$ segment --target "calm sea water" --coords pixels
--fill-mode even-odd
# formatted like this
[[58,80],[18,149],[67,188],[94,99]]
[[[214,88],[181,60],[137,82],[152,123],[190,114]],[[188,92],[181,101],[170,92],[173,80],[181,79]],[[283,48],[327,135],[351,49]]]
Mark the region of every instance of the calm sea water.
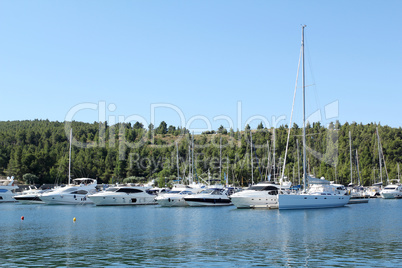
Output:
[[238,267],[257,266],[360,267],[402,267],[402,200],[373,199],[367,204],[350,205],[344,208],[284,211],[274,210],[240,210],[233,207],[197,208],[164,208],[156,206],[121,207],[67,206],[0,204],[0,266],[7,267],[51,266],[90,267],[120,266],[183,267]]

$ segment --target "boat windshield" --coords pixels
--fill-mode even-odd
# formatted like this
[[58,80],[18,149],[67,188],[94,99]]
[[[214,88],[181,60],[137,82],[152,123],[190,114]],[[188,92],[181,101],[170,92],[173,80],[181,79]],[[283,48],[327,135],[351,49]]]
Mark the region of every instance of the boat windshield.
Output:
[[398,187],[394,186],[389,186],[384,188],[386,190],[394,190]]
[[183,191],[179,194],[188,195],[192,194],[192,192],[190,191]]
[[249,190],[260,191],[264,191],[277,190],[278,188],[274,186],[270,186],[272,185],[267,186],[255,185],[256,186],[252,186],[247,189]]
[[119,188],[114,187],[110,187],[105,190],[106,191],[114,192],[118,190]]
[[201,190],[201,194],[208,194],[213,192],[215,190],[213,189],[206,189],[202,191]]
[[181,192],[182,191],[170,191],[167,193],[172,194],[177,194]]
[[205,194],[220,195],[221,195],[222,191],[222,189],[208,189],[204,190],[200,193]]

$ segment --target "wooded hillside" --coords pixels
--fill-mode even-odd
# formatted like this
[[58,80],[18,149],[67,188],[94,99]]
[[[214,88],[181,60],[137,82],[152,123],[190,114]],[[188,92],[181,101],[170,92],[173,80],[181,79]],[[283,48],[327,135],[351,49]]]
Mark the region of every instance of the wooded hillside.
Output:
[[[14,176],[21,181],[25,179],[27,183],[66,183],[68,175],[69,149],[69,129],[72,128],[74,140],[72,148],[72,177],[84,177],[97,178],[99,182],[136,182],[157,179],[162,186],[169,180],[177,179],[177,142],[179,161],[179,174],[181,178],[188,177],[190,171],[192,155],[190,148],[192,139],[194,139],[194,172],[200,178],[208,180],[208,169],[212,177],[223,180],[228,171],[230,183],[246,185],[252,182],[252,172],[254,182],[265,180],[268,173],[274,174],[273,151],[274,129],[267,129],[261,124],[250,132],[249,126],[243,131],[227,130],[221,126],[217,131],[211,131],[192,137],[188,130],[170,126],[163,122],[156,128],[152,125],[145,127],[140,123],[109,126],[104,123],[91,123],[73,122],[69,125],[62,122],[52,122],[44,120],[14,121],[0,122],[0,175]],[[376,129],[378,127],[386,168],[383,161],[383,179],[386,183],[387,173],[390,179],[397,179],[398,175],[397,164],[402,161],[402,129],[372,124],[340,124],[336,122],[326,127],[316,123],[306,128],[308,148],[307,153],[309,174],[346,184],[350,182],[350,161],[349,132],[351,132],[353,155],[352,159],[353,175],[353,182],[357,183],[358,171],[363,185],[370,185],[379,180],[379,151]],[[285,175],[297,185],[302,174],[302,130],[295,123],[291,129],[285,171]],[[275,130],[275,174],[281,172],[285,155],[288,127],[284,125]],[[251,156],[250,142],[251,137],[253,144],[253,173],[250,160]],[[299,146],[299,162],[297,154],[297,139]],[[357,170],[357,161],[358,156],[359,169]]]

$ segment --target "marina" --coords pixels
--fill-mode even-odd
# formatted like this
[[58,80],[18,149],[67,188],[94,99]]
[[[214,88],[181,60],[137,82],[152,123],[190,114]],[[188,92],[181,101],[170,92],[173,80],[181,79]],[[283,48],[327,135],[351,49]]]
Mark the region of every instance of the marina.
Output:
[[402,93],[399,89],[402,57],[401,50],[402,1],[340,1],[99,1],[74,1],[1,1],[2,20],[0,50],[0,69],[2,94],[0,110],[0,268],[33,267],[402,267],[402,173],[402,124],[399,116]]
[[398,243],[402,233],[399,214],[402,208],[401,200],[376,198],[365,204],[357,205],[348,205],[342,208],[299,210],[240,210],[233,206],[213,207],[180,207],[166,208],[155,205],[145,206],[128,206],[100,207],[93,205],[82,206],[5,204],[0,204],[0,223],[4,231],[0,235],[0,262],[2,267],[53,266],[78,266],[93,267],[108,266],[131,267],[135,266],[170,267],[198,267],[300,266],[316,267],[331,266],[378,267],[393,267],[400,266],[402,250]]

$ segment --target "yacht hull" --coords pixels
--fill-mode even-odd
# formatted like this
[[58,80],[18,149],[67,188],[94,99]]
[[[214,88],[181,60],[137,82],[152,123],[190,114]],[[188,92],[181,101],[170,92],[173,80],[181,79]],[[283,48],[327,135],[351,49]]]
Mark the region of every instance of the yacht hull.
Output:
[[173,197],[167,197],[159,198],[161,197],[156,198],[156,202],[159,203],[157,204],[163,207],[185,207],[190,205],[184,200],[185,199],[181,196],[182,197],[175,197],[171,196]]
[[200,206],[228,206],[232,205],[231,201],[228,199],[224,199],[218,198],[220,199],[210,198],[185,198],[185,200],[188,204],[188,205],[193,207]]
[[292,209],[306,209],[327,208],[332,208],[345,206],[350,200],[350,196],[344,195],[320,195],[298,194],[290,194],[286,195],[278,195],[279,210]]
[[22,204],[43,204],[44,202],[40,199],[38,195],[21,195],[19,196],[14,196],[13,198],[17,201]]
[[232,196],[231,198],[231,202],[238,208],[277,208],[278,206],[278,199],[276,195],[266,195],[264,196]]
[[96,206],[119,206],[140,205],[155,205],[154,197],[150,196],[151,197],[146,197],[131,195],[126,195],[118,196],[120,195],[108,196],[102,196],[90,195],[89,198],[94,202]]
[[42,195],[40,198],[43,202],[49,205],[79,205],[90,204],[94,204],[92,200],[91,200],[85,195],[81,195],[78,194],[74,195]]
[[398,192],[392,192],[384,193],[384,192],[380,194],[382,198],[387,199],[391,199],[400,198],[402,197],[402,193]]
[[0,195],[0,203],[5,203],[18,202],[14,199],[13,198],[14,194],[10,193],[3,193],[1,194]]

